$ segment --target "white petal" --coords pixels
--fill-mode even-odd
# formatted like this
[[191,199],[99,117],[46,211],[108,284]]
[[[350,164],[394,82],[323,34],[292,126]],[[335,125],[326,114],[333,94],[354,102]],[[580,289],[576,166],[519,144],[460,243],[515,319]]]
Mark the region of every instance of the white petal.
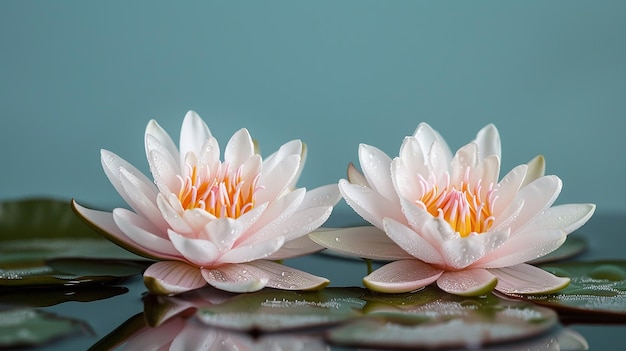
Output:
[[[255,236],[259,241],[262,237],[258,232],[269,225],[276,229],[277,223],[281,222],[296,212],[305,197],[306,191],[304,188],[299,188],[286,194],[273,203],[269,204],[261,216],[254,222],[240,239],[240,242],[247,240],[252,236]],[[282,234],[274,233],[274,236]]]
[[278,198],[282,194],[284,190],[288,188],[297,172],[300,162],[300,155],[289,155],[281,160],[276,166],[269,170],[266,169],[264,163],[263,169],[258,181],[258,186],[262,187],[256,194],[256,200],[260,203],[267,202],[271,202]]
[[280,249],[265,259],[274,261],[278,260],[283,260],[289,258],[297,257],[317,252],[323,250],[324,248],[316,243],[312,240],[306,235],[295,239],[291,240],[284,243]]
[[206,225],[203,231],[203,236],[214,244],[220,252],[230,250],[235,242],[241,234],[243,229],[241,223],[237,220],[225,217],[217,219],[210,222]]
[[404,214],[409,225],[435,248],[439,248],[443,242],[460,237],[444,219],[432,216],[429,212],[406,199],[402,198],[401,201],[403,214]]
[[508,227],[510,227],[512,236],[516,235],[516,231],[518,230],[535,216],[552,205],[560,193],[562,185],[561,180],[556,176],[545,176],[536,180],[519,190],[516,199],[513,204],[520,200],[524,202],[520,212],[516,214],[514,218],[508,218],[504,216],[497,217],[493,225],[494,228],[500,228],[500,221],[508,221]]
[[200,269],[182,262],[174,261],[162,261],[153,264],[144,271],[144,282],[147,288],[152,292],[156,294],[163,294],[168,295],[177,294],[199,288],[205,286],[206,282],[202,277],[200,273]]
[[497,187],[500,168],[500,161],[495,155],[491,155],[479,161],[478,165],[474,168],[470,170],[470,177],[469,181],[471,185],[480,183],[481,189],[480,194],[481,198],[485,198],[489,189],[491,184]]
[[448,158],[448,152],[447,145],[443,144],[443,146],[441,142],[434,142],[431,147],[428,153],[427,163],[430,170],[435,177],[439,181],[438,185],[442,187],[446,186],[445,181],[446,175],[449,171],[450,167],[451,158]]
[[437,281],[437,285],[443,290],[452,294],[464,296],[480,296],[488,293],[496,286],[497,282],[496,277],[485,269],[466,269],[461,271],[446,271]]
[[499,134],[497,128],[492,124],[488,124],[479,131],[474,142],[476,143],[478,147],[479,159],[483,159],[489,156],[494,155],[500,158],[501,156],[501,144]]
[[425,157],[424,153],[429,150],[426,148],[422,148],[419,141],[415,137],[409,136],[411,137],[405,137],[402,144],[399,152],[399,156],[403,161],[404,164],[407,169],[407,173],[415,176],[420,175],[425,178],[428,178],[429,170],[426,166]]
[[114,243],[135,254],[153,259],[172,259],[173,257],[168,255],[164,255],[144,248],[126,235],[115,223],[112,213],[103,211],[89,209],[82,206],[73,200],[72,201],[72,207],[74,211],[88,223],[97,230],[105,237]]
[[289,216],[282,216],[277,219],[248,237],[242,244],[247,244],[262,240],[266,240],[278,236],[284,236],[286,242],[298,238],[311,232],[320,227],[328,218],[332,211],[332,207],[328,206],[321,206],[298,211]]
[[226,291],[238,293],[251,292],[260,290],[265,287],[269,280],[265,273],[260,269],[248,264],[231,264],[212,269],[201,269],[202,277],[211,285],[219,289]]
[[279,148],[276,152],[264,159],[263,165],[264,171],[268,172],[272,170],[283,160],[287,157],[292,155],[301,156],[301,160],[304,148],[303,143],[299,140],[293,140],[286,143]]
[[547,209],[533,218],[527,225],[520,229],[520,231],[530,231],[550,229],[558,229],[563,231],[564,233],[569,234],[583,225],[591,218],[595,210],[595,204],[563,204],[565,205],[554,206]]
[[257,260],[248,264],[262,270],[269,279],[266,286],[279,289],[290,290],[315,290],[320,289],[329,284],[329,280],[325,278],[316,276],[302,271],[273,262],[265,260]]
[[504,293],[511,294],[551,294],[564,288],[569,284],[570,279],[555,276],[539,268],[526,264],[521,264],[504,268],[492,269],[488,270],[498,278],[498,283],[495,289]]
[[387,293],[400,293],[413,291],[426,286],[434,282],[442,275],[443,271],[418,260],[414,259],[412,260],[401,260],[392,262],[376,270],[367,276],[363,278],[363,282],[366,287],[375,291]]
[[172,230],[168,231],[170,240],[178,252],[187,260],[199,266],[210,266],[215,263],[218,253],[217,247],[211,241],[202,239],[189,238],[179,234]]
[[126,235],[130,239],[135,242],[134,246],[138,246],[154,254],[169,257],[180,257],[180,255],[175,249],[170,241],[155,233],[157,230],[153,225],[143,218],[132,212],[122,208],[117,208],[113,210],[113,218],[116,224]]
[[545,173],[545,160],[542,155],[538,155],[530,161],[527,164],[528,169],[526,177],[522,183],[522,187],[541,177],[543,177]]
[[182,234],[192,237],[197,237],[203,230],[208,223],[217,219],[217,218],[208,212],[200,208],[194,208],[192,209],[183,211],[182,219],[189,227],[191,229],[190,232],[183,231],[179,231],[173,228],[176,231]]
[[129,173],[134,174],[138,181],[145,185],[146,188],[150,189],[150,193],[156,194],[157,190],[151,180],[149,179],[135,167],[112,152],[103,149],[101,152],[101,162],[104,172],[111,183],[123,199],[128,203],[133,202],[121,183],[120,178],[121,177],[120,170],[124,169]]
[[238,217],[237,220],[240,224],[242,229],[241,229],[243,233],[250,233],[250,227],[258,221],[263,215],[268,206],[268,203],[263,203],[252,208],[252,209]]
[[459,184],[464,181],[464,177],[468,169],[471,169],[476,167],[478,163],[478,146],[474,143],[469,143],[458,150],[451,161],[451,168],[452,172],[451,177],[451,184]]
[[379,194],[373,191],[369,188],[358,185],[351,184],[347,181],[343,179],[339,181],[339,188],[345,200],[352,209],[367,221],[377,227],[382,229],[382,218],[387,217],[393,218],[399,221],[404,222],[400,207],[398,203],[390,201]]
[[224,263],[244,263],[259,259],[263,259],[268,257],[280,249],[285,241],[284,237],[277,237],[266,241],[252,243],[254,244],[236,246],[222,255],[219,259],[219,262]]
[[[159,209],[164,220],[169,224],[170,228],[179,233],[191,236],[195,233],[194,231],[187,222],[184,218],[183,210],[177,198],[172,193],[167,200],[164,194],[160,194],[157,197],[157,205]],[[172,203],[178,207],[179,208],[175,208]]]
[[157,193],[153,183],[145,184],[141,178],[123,168],[120,171],[120,176],[119,178],[120,184],[124,189],[128,197],[127,202],[135,212],[149,220],[154,226],[161,229],[161,233],[165,234],[165,229],[169,226],[163,218],[156,204]]
[[193,111],[188,111],[183,120],[180,133],[180,138],[179,142],[180,148],[180,159],[184,160],[188,152],[194,152],[196,155],[200,153],[201,148],[207,139],[208,140],[212,136],[205,122]]
[[206,166],[209,170],[211,175],[215,176],[221,163],[220,160],[220,151],[219,144],[216,138],[212,137],[205,141],[201,148],[199,153],[197,156],[198,164]]
[[566,239],[566,234],[560,230],[536,230],[538,231],[525,232],[512,236],[503,244],[498,248],[487,254],[483,258],[476,262],[475,266],[487,268],[497,268],[515,265],[535,259],[544,256],[560,247]]
[[299,209],[303,209],[308,208],[324,206],[335,206],[341,198],[341,194],[337,184],[330,184],[307,191],[304,198],[301,203]]
[[[495,217],[497,219],[502,217],[504,212],[515,199],[527,172],[527,165],[519,165],[510,171],[498,184],[495,188],[495,195],[496,197],[495,204],[492,210]],[[512,209],[508,209],[509,213]]]
[[444,259],[437,249],[434,247],[417,233],[406,226],[390,218],[385,218],[383,221],[385,231],[390,238],[400,247],[418,259],[430,264],[444,264]]
[[151,172],[155,183],[162,193],[177,193],[181,186],[181,182],[178,177],[181,173],[180,166],[165,154],[156,149],[153,149],[148,156],[148,160]]
[[509,236],[509,232],[488,232],[486,233],[469,235],[468,237],[461,237],[445,241],[441,246],[441,250],[448,266],[455,269],[461,269],[469,266],[480,259],[486,254],[502,246]]
[[414,257],[395,244],[382,230],[375,227],[369,226],[356,227],[333,229],[324,228],[309,234],[310,238],[317,243],[331,250],[348,255],[371,259],[387,260],[410,259]]
[[367,180],[363,174],[356,168],[352,162],[350,162],[347,169],[347,178],[350,183],[369,187]]
[[165,154],[167,154],[179,165],[180,160],[179,151],[176,145],[168,133],[154,120],[150,120],[145,131],[145,151],[147,158],[149,155],[151,150],[156,149]]
[[[431,128],[428,124],[424,123],[420,123],[414,133],[414,137],[418,140],[421,148],[424,154],[427,154],[431,149],[432,144],[436,142],[438,143],[445,161],[441,161],[449,165],[453,155],[444,139],[438,132]],[[424,161],[429,161],[426,157]]]
[[417,175],[410,170],[409,169],[406,162],[401,158],[395,158],[391,164],[391,176],[395,190],[400,198],[413,199],[421,199],[427,189],[422,186]]
[[254,154],[254,145],[251,137],[247,129],[243,128],[238,131],[234,134],[226,145],[224,157],[225,161],[229,163],[233,169],[235,169],[246,161],[250,157]]
[[383,152],[375,147],[364,144],[359,144],[359,161],[365,177],[371,189],[379,193],[386,198],[392,201],[398,198],[397,197],[391,178],[391,159]]

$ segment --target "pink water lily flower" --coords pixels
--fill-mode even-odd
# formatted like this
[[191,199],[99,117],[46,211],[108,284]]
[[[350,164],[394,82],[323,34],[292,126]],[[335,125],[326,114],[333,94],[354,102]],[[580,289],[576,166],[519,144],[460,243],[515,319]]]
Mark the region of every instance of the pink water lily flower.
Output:
[[552,206],[561,190],[561,180],[553,175],[544,176],[544,158],[539,156],[528,163],[517,166],[498,182],[501,152],[499,133],[494,125],[488,125],[479,131],[475,140],[464,146],[453,155],[443,138],[427,124],[421,123],[413,135],[404,139],[398,157],[392,159],[375,147],[362,144],[359,148],[359,159],[363,174],[350,165],[347,179],[339,182],[340,191],[348,204],[374,227],[351,228],[311,234],[313,240],[335,251],[366,258],[392,261],[363,278],[365,286],[376,291],[395,293],[412,291],[435,282],[444,291],[459,295],[480,295],[495,289],[502,292],[527,294],[555,292],[566,286],[570,279],[555,276],[525,262],[544,256],[562,245],[568,234],[583,225],[592,215],[595,209],[594,204],[569,204]]
[[306,151],[300,140],[289,141],[264,160],[256,151],[255,145],[246,128],[239,130],[231,138],[225,148],[224,161],[220,161],[220,147],[204,121],[191,110],[182,121],[179,150],[168,134],[153,120],[148,123],[145,134],[145,150],[154,182],[132,165],[110,151],[102,150],[101,160],[105,173],[117,191],[132,209],[116,208],[111,213],[89,209],[73,202],[74,210],[111,240],[133,252],[160,261],[150,266],[144,273],[144,282],[151,291],[162,294],[175,294],[209,285],[229,292],[247,292],[269,287],[294,290],[318,289],[328,284],[328,280],[273,262],[317,251],[322,248],[308,239],[307,234],[315,230],[325,222],[340,197],[336,183],[310,190],[294,187],[304,163]]

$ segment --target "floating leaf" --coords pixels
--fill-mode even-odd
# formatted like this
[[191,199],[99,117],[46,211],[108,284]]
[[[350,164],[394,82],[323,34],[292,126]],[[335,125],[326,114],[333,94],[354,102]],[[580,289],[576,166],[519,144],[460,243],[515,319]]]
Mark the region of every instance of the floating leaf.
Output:
[[501,299],[491,294],[474,298],[467,298],[444,293],[435,287],[427,287],[415,293],[390,295],[371,293],[363,297],[368,302],[363,311],[367,313],[368,318],[352,321],[329,332],[329,341],[336,344],[355,347],[389,348],[393,349],[402,348],[476,347],[532,337],[546,332],[557,324],[557,315],[552,310],[531,304]]
[[302,291],[302,292],[266,289],[253,293],[238,295],[219,305],[204,307],[199,309],[196,315],[199,319],[208,325],[225,328],[250,331],[272,331],[297,329],[335,324],[355,317],[359,315],[359,311],[366,303],[361,298],[365,290],[358,288],[327,288],[320,291]]
[[139,260],[144,258],[135,255],[121,248],[102,237],[75,215],[71,208],[69,201],[50,199],[28,199],[24,200],[0,202],[0,268],[4,268],[5,263],[18,262],[64,257],[103,258]]
[[5,263],[0,269],[0,288],[12,287],[53,286],[70,286],[82,284],[107,283],[115,283],[124,281],[134,275],[142,273],[147,265],[147,261],[126,261],[74,258],[59,258],[43,261],[33,261]]
[[561,319],[568,322],[626,322],[626,261],[610,261],[578,262],[565,262],[546,264],[540,267],[560,277],[569,277],[571,281],[570,285],[557,293],[548,295],[519,295],[513,294],[508,296],[526,300],[558,310],[561,315]]
[[587,240],[583,237],[579,235],[573,234],[569,234],[567,238],[563,245],[556,250],[546,255],[529,262],[535,264],[539,264],[567,259],[575,256],[583,252],[587,249]]
[[37,310],[25,308],[18,309],[0,310],[0,348],[15,347],[37,346],[72,334],[90,332],[90,330],[85,323],[74,319],[65,318],[49,313]]

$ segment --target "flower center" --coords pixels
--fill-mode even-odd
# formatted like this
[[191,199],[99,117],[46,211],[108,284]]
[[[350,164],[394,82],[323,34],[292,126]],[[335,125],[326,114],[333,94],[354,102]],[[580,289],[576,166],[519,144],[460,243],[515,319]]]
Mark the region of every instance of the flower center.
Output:
[[[484,192],[479,181],[473,185],[468,182],[468,171],[464,179],[459,185],[450,185],[450,181],[449,176],[445,187],[439,188],[436,184],[427,191],[423,192],[425,194],[415,203],[427,210],[431,215],[440,217],[450,224],[453,229],[460,234],[461,237],[466,237],[472,233],[482,233],[487,231],[492,225],[495,219],[492,213],[493,205],[496,199],[493,189],[493,184],[489,184],[489,187]],[[425,179],[420,177],[420,184],[425,191],[428,183]]]
[[228,163],[219,164],[216,174],[212,175],[208,167],[204,165],[200,167],[187,165],[188,168],[187,177],[178,176],[181,183],[181,189],[179,192],[178,197],[182,206],[186,210],[200,208],[219,218],[224,217],[237,218],[255,207],[255,194],[261,188],[256,185],[261,174],[257,174],[252,180],[247,182],[243,175],[243,164],[234,172],[230,172]]

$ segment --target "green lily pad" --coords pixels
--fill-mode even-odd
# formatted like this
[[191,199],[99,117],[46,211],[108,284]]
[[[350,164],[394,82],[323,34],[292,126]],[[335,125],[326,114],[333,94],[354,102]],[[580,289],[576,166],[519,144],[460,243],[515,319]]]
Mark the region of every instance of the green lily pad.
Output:
[[362,309],[368,317],[352,321],[328,332],[329,342],[340,345],[354,347],[369,347],[390,349],[411,348],[461,348],[468,347],[472,348],[534,337],[546,332],[556,326],[558,321],[556,313],[552,310],[529,303],[501,299],[492,294],[474,298],[463,297],[447,294],[435,287],[427,287],[415,293],[387,295],[371,293],[363,297],[369,303]]
[[345,321],[360,315],[359,310],[365,305],[365,301],[360,298],[365,290],[358,288],[327,288],[320,291],[288,291],[272,289],[266,289],[252,293],[238,295],[218,305],[201,307],[195,315],[204,323],[211,326],[246,331],[272,331],[300,329],[334,324]]
[[555,309],[561,314],[563,320],[570,322],[626,322],[626,261],[614,260],[610,261],[576,262],[563,262],[546,264],[539,267],[558,276],[571,278],[571,284],[557,293],[548,295],[520,295],[512,294],[507,296],[526,300]]
[[127,251],[108,241],[77,217],[72,210],[69,201],[42,198],[0,202],[0,269],[7,263],[47,259],[59,257],[76,257],[139,260],[143,258]]
[[86,323],[76,320],[62,317],[49,313],[37,310],[25,308],[0,310],[0,348],[36,346],[44,344],[51,341],[74,334],[87,333],[92,333]]
[[148,261],[132,261],[72,258],[59,258],[43,261],[34,261],[6,263],[0,266],[0,288],[30,287],[69,286],[100,283],[118,283],[143,272],[148,265]]
[[572,234],[574,235],[569,235],[563,245],[556,250],[546,255],[528,262],[536,265],[537,264],[541,264],[551,262],[558,261],[566,259],[571,258],[583,252],[587,249],[587,241],[583,236]]

